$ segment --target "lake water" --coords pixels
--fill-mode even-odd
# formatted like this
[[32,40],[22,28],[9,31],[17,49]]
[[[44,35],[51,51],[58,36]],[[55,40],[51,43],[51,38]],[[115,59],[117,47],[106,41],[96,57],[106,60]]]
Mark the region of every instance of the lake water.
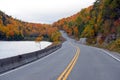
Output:
[[0,59],[14,56],[27,53],[37,51],[41,49],[43,49],[47,47],[53,43],[50,42],[42,41],[39,43],[37,43],[33,41],[0,41]]

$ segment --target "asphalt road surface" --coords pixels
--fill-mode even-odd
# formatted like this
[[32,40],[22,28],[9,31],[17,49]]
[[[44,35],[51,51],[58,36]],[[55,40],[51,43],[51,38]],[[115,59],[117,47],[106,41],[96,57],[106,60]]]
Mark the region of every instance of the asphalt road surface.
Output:
[[0,75],[0,80],[120,80],[120,62],[118,58],[113,56],[113,57],[107,54],[110,54],[100,49],[83,45],[79,44],[74,40],[69,38],[64,32],[62,32],[63,36],[68,40],[66,41],[65,41],[60,49],[47,56],[44,57],[36,61],[18,68],[7,72],[3,74]]

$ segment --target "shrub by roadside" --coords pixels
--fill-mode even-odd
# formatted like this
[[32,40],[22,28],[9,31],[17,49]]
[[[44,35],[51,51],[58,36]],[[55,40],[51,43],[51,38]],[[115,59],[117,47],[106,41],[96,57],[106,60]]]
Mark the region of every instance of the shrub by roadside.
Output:
[[[114,51],[119,53],[120,55],[120,38],[118,38],[118,39],[108,44],[107,43],[97,44],[92,43],[94,42],[95,41],[93,40],[88,39],[87,41],[87,45],[96,47],[110,50],[110,51]],[[93,41],[93,42],[92,42],[92,41]]]
[[116,40],[109,44],[106,48],[108,48],[110,50],[115,51],[120,53],[120,38]]

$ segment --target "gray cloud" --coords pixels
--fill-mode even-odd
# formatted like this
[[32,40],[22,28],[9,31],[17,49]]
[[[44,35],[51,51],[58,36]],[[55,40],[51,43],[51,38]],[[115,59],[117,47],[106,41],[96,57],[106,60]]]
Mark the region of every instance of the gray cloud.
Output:
[[30,22],[45,23],[54,23],[52,22],[59,20],[57,19],[61,19],[61,18],[70,16],[78,12],[83,8],[87,7],[91,5],[96,1],[94,0],[28,0],[30,1],[26,0],[1,0],[0,3],[0,10],[4,11],[6,14],[7,12],[7,14],[19,19]]

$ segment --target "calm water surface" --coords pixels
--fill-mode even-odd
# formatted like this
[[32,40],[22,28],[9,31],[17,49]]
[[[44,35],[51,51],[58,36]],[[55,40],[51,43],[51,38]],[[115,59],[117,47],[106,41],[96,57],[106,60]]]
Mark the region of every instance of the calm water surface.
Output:
[[42,41],[39,43],[37,43],[33,41],[0,41],[0,59],[9,57],[18,55],[27,53],[36,51],[42,49],[43,49],[52,44],[51,42]]

